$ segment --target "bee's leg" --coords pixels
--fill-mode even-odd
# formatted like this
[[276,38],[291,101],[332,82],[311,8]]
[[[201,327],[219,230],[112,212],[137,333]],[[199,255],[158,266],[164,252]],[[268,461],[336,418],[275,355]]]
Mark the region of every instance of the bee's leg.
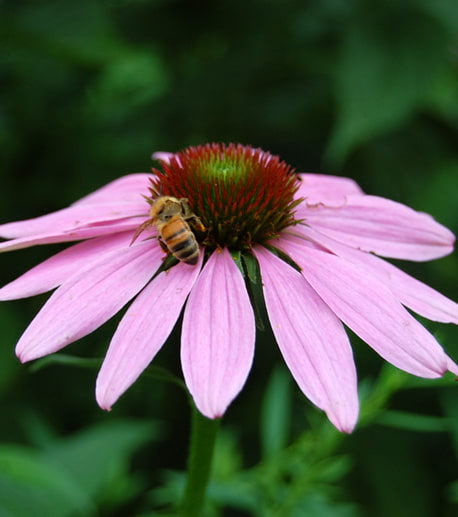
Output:
[[189,203],[187,198],[181,198],[179,199],[182,209],[182,215],[184,219],[188,219],[189,217],[193,215],[193,214],[189,206]]
[[191,225],[193,229],[200,232],[204,232],[207,230],[205,226],[203,224],[199,217],[194,214],[188,219],[189,224]]
[[142,232],[151,226],[152,224],[151,220],[150,219],[146,221],[137,228],[134,234],[130,244],[131,245],[135,242]]
[[162,249],[165,253],[169,253],[168,247],[167,246],[162,240],[159,236],[158,239],[160,245]]
[[202,232],[206,231],[206,229],[199,217],[192,212],[189,206],[187,198],[180,198],[180,202],[183,208],[183,217],[186,221],[190,223],[194,230]]

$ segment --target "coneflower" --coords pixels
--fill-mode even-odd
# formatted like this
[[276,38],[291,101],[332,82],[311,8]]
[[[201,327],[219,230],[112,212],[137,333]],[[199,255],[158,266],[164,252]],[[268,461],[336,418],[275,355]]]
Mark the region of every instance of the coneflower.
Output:
[[[122,177],[64,209],[35,219],[0,225],[0,235],[10,240],[0,244],[0,252],[41,244],[83,240],[40,264],[0,290],[0,300],[23,298],[56,289],[19,340],[16,354],[24,362],[50,354],[94,331],[133,300],[118,326],[97,379],[96,398],[101,407],[108,410],[148,366],[167,339],[184,307],[181,341],[181,360],[185,381],[199,411],[208,418],[220,418],[245,384],[253,360],[256,326],[248,282],[259,276],[270,323],[284,359],[303,393],[326,414],[337,428],[348,433],[354,428],[358,413],[357,378],[351,347],[343,325],[347,325],[387,361],[414,375],[433,378],[458,369],[433,336],[407,312],[404,306],[431,320],[458,323],[458,305],[377,256],[420,261],[438,258],[453,251],[454,235],[431,217],[388,199],[367,195],[351,179],[315,174],[297,174],[289,165],[267,152],[242,145],[212,144],[189,148],[175,154],[155,153],[162,169]],[[201,248],[197,266],[166,257],[150,219],[150,209],[156,195],[184,198],[206,229],[195,234]],[[146,229],[132,245],[132,240],[142,225]]]

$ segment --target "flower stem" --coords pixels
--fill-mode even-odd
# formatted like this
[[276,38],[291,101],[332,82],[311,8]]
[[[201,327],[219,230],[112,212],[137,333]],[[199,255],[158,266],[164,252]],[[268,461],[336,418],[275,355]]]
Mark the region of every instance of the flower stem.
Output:
[[198,517],[202,515],[202,509],[204,502],[205,494],[210,475],[214,448],[220,420],[211,420],[206,418],[193,406],[190,450],[189,452],[187,481],[179,513],[180,517]]

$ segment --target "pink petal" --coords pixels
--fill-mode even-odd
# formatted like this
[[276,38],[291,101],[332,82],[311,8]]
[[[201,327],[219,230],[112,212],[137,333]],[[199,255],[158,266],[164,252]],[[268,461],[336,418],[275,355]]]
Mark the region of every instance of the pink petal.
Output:
[[19,238],[32,236],[50,232],[62,232],[71,230],[76,228],[93,224],[102,224],[106,222],[119,220],[136,216],[147,217],[148,211],[148,206],[144,199],[139,198],[138,202],[122,203],[112,203],[81,205],[69,207],[37,218],[0,225],[0,236],[7,238]]
[[118,248],[129,246],[132,239],[132,231],[116,234],[85,241],[75,245],[60,252],[31,269],[21,276],[0,289],[0,301],[9,300],[33,296],[53,289],[74,275],[79,274],[82,270],[92,267],[92,262],[99,260],[102,255],[109,253]]
[[186,383],[200,412],[209,418],[221,417],[231,402],[241,390],[245,382],[253,361],[255,336],[255,324],[253,312],[243,278],[227,249],[216,251],[210,257],[191,292],[184,314],[182,333],[181,360]]
[[347,195],[356,194],[363,194],[362,190],[355,181],[349,178],[328,175],[307,173],[298,174],[302,181],[299,189],[296,195],[297,198],[303,197],[307,206],[315,206],[320,204],[328,206],[341,206],[345,204]]
[[188,295],[201,269],[203,252],[197,265],[192,267],[181,263],[175,266],[170,270],[159,275],[145,288],[132,304],[121,321],[114,335],[97,380],[96,396],[98,403],[103,409],[110,410],[112,406],[125,391],[131,386],[150,363],[161,348],[172,330],[179,316]]
[[401,369],[418,376],[433,378],[441,376],[447,369],[447,357],[443,350],[432,335],[410,315],[394,297],[391,291],[381,282],[356,266],[342,258],[328,253],[317,251],[303,245],[300,239],[288,237],[278,241],[277,245],[292,257],[295,262],[301,266],[303,275],[323,300],[340,319],[385,359]]
[[358,413],[357,379],[351,346],[342,324],[334,314],[298,272],[274,255],[261,247],[256,247],[255,253],[260,265],[263,282],[264,296],[271,326],[286,363],[300,388],[311,401],[326,412],[329,418],[338,429],[345,432],[351,432],[356,424]]
[[113,251],[109,256],[105,255],[88,270],[74,276],[55,291],[26,330],[17,345],[16,352],[22,363],[54,352],[94,331],[114,315],[131,299],[139,292],[153,275],[161,263],[162,252],[156,242],[149,241]]
[[349,246],[388,257],[418,261],[429,260],[447,255],[453,250],[454,236],[449,230],[437,222],[429,215],[415,211],[404,205],[383,198],[372,196],[348,195],[346,205],[339,207],[327,207],[323,206],[309,207],[304,203],[297,207],[298,218],[305,218],[306,224],[335,239]]
[[118,221],[111,224],[109,223],[74,229],[66,232],[51,232],[28,237],[19,238],[0,243],[0,252],[12,251],[38,245],[67,242],[80,240],[127,231],[136,229],[146,218],[134,218]]
[[174,155],[174,153],[166,152],[156,152],[152,154],[151,158],[154,160],[162,161],[167,164],[171,162],[170,161]]
[[458,366],[449,356],[447,359],[447,365],[448,371],[452,372],[454,375],[458,376]]
[[303,235],[326,247],[338,255],[347,259],[364,271],[385,283],[401,303],[422,316],[435,321],[458,324],[458,304],[438,292],[432,288],[409,275],[393,265],[371,254],[359,251],[341,244],[333,239],[331,239],[309,227],[298,225],[294,231]]
[[154,178],[154,175],[143,173],[135,173],[117,179],[84,197],[75,202],[72,206],[106,203],[141,202],[145,202],[142,195],[149,195],[150,178]]

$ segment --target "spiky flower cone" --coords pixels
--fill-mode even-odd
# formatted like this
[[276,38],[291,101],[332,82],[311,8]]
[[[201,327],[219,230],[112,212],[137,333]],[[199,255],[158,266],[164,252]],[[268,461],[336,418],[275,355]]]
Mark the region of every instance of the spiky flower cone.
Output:
[[162,170],[152,169],[156,177],[153,181],[152,198],[158,194],[180,198],[187,198],[191,209],[201,220],[207,229],[203,244],[210,249],[227,247],[233,250],[242,250],[251,249],[254,244],[262,244],[279,235],[286,227],[296,224],[294,209],[302,200],[294,197],[300,185],[300,181],[292,168],[277,157],[261,150],[246,146],[230,144],[208,144],[204,146],[191,147],[174,155],[168,163],[163,163]]

